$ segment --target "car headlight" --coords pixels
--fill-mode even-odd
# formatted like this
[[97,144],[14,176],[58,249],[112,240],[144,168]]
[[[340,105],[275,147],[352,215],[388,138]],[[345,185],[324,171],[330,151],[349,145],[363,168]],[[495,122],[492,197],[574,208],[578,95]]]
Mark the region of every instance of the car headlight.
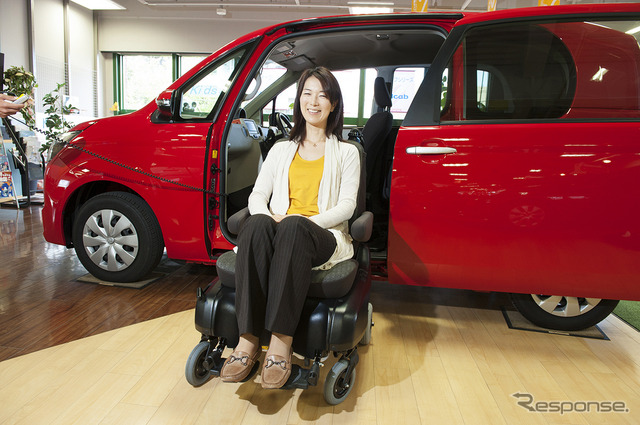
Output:
[[64,146],[82,132],[80,131],[70,131],[62,134],[53,142],[49,148],[47,162],[49,162],[61,151]]

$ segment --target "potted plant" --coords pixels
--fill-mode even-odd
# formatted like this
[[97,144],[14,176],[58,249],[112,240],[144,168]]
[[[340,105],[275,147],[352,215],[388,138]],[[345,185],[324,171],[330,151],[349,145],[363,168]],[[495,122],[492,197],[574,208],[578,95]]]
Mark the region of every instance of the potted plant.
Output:
[[40,153],[48,150],[51,144],[63,133],[69,130],[72,126],[69,122],[64,119],[64,115],[70,115],[76,108],[71,105],[65,105],[61,90],[65,85],[65,83],[58,83],[56,88],[42,98],[46,116],[45,125],[47,128],[45,132],[46,141],[40,146]]
[[[28,95],[33,99],[35,86],[37,87],[36,80],[33,74],[22,67],[12,66],[3,73],[2,78],[3,83],[7,91],[17,96]],[[30,193],[29,162],[27,155],[27,143],[21,135],[16,131],[15,127],[6,120],[4,121],[11,130],[12,138],[14,145],[17,150],[13,155],[15,160],[21,164],[21,169],[23,193],[27,194],[27,206],[31,201]],[[24,124],[30,129],[35,128],[35,113],[32,104],[29,104],[20,111],[24,120]],[[20,205],[16,199],[16,203],[20,208]]]

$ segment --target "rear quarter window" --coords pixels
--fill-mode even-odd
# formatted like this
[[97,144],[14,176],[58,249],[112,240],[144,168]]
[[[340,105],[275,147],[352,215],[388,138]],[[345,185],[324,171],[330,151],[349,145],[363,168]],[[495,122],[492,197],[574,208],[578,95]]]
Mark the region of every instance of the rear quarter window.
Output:
[[640,21],[589,22],[572,22],[501,24],[478,27],[467,32],[442,77],[441,103],[441,121],[480,120],[502,120],[612,118],[640,118],[640,51],[636,36]]

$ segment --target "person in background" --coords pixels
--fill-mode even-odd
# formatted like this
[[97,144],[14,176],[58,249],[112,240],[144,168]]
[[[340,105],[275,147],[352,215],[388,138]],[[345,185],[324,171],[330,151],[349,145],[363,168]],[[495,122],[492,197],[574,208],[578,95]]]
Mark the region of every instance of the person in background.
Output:
[[304,70],[299,80],[293,115],[294,124],[290,134],[290,140],[276,143],[270,151],[263,164],[248,202],[250,215],[239,232],[236,262],[236,313],[240,335],[239,342],[224,364],[220,376],[224,382],[241,382],[249,375],[261,352],[259,337],[265,329],[272,334],[261,374],[262,388],[281,388],[287,381],[291,373],[292,341],[310,285],[312,268],[326,269],[353,256],[352,240],[348,232],[348,221],[355,211],[360,172],[360,157],[356,147],[342,140],[343,116],[343,103],[341,91],[335,76],[325,67]]
[[12,103],[17,97],[4,94],[0,93],[0,118],[5,118],[16,113],[22,109],[26,104],[16,104]]

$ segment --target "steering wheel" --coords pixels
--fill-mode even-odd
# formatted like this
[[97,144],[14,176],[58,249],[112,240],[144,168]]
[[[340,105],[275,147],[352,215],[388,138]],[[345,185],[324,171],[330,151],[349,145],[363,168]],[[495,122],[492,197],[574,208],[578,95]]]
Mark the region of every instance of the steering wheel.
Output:
[[288,138],[291,130],[293,126],[288,116],[285,114],[278,112],[272,113],[272,123],[279,129],[282,134],[284,138]]

